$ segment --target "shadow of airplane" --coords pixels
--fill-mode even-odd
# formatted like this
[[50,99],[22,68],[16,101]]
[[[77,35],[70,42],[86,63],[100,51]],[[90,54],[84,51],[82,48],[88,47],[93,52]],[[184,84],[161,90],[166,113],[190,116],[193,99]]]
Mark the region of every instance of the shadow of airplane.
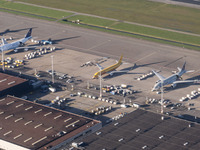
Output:
[[152,65],[162,63],[167,61],[158,61],[160,62],[155,62],[146,64],[138,65],[136,64],[135,68],[136,66],[136,68],[149,66]]
[[52,40],[51,38],[52,44],[59,44],[57,43],[63,41],[67,40],[81,37],[82,36],[73,36],[75,37],[71,37],[59,39]]
[[146,64],[141,65],[133,64],[135,65],[127,68],[125,68],[119,71],[126,71],[127,69],[127,72],[120,72],[111,76],[110,74],[109,76],[109,74],[102,78],[106,79],[110,79],[111,78],[120,76],[124,74],[145,74],[143,73],[136,73],[128,72],[134,69],[136,69],[140,67],[144,67],[156,64],[166,62],[164,61],[159,61],[161,62],[157,62]]
[[112,75],[108,74],[106,74],[103,78],[104,80],[109,79],[111,78],[120,76],[126,74],[144,74],[142,73],[135,73],[129,72],[133,70],[134,70],[136,65],[133,65],[133,66],[125,68],[121,70],[118,71],[126,71],[124,72],[119,72]]
[[[1,32],[0,33],[1,36],[8,33],[17,32],[25,30],[29,30],[31,28],[24,28],[22,29],[18,29],[14,30],[6,29],[5,31]],[[33,29],[38,27],[31,27]]]

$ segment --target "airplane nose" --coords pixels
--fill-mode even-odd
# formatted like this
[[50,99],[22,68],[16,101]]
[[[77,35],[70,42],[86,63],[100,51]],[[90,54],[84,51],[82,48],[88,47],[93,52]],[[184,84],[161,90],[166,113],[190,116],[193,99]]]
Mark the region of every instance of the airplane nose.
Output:
[[152,92],[156,90],[154,86],[151,91],[152,91]]

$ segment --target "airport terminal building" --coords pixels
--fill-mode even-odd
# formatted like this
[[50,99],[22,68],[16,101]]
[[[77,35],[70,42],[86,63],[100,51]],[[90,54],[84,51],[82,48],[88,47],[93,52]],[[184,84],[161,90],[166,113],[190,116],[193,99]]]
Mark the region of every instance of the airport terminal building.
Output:
[[43,150],[47,149],[52,150],[56,149],[70,142],[79,137],[95,132],[100,129],[102,125],[100,121],[95,120],[85,117],[64,111],[42,105],[25,100],[11,96],[8,96],[0,98],[0,149],[11,150]]

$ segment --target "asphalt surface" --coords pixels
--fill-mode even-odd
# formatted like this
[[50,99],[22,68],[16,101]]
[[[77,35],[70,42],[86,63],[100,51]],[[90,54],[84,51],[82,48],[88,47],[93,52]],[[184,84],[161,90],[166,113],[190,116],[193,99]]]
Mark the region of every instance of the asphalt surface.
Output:
[[[123,53],[124,55],[124,60],[133,63],[137,63],[137,65],[146,65],[151,64],[151,69],[156,69],[167,68],[176,69],[177,65],[181,67],[185,60],[187,63],[187,68],[198,70],[192,74],[194,75],[199,72],[199,59],[200,53],[196,51],[190,50],[185,49],[167,45],[149,42],[143,40],[114,35],[101,32],[64,25],[55,22],[51,22],[23,17],[5,13],[1,12],[0,18],[1,22],[0,29],[1,27],[2,32],[8,29],[12,30],[25,28],[36,27],[33,31],[33,37],[37,37],[37,39],[44,39],[53,38],[55,45],[69,49],[100,56],[107,56],[116,59]],[[19,32],[13,32],[9,35],[12,35],[15,37],[23,37],[26,33],[26,31]]]
[[[34,27],[33,32],[33,37],[42,40],[50,38],[52,39],[58,49],[54,53],[45,55],[29,61],[27,63],[29,69],[25,70],[24,71],[30,74],[34,74],[35,70],[44,71],[51,69],[51,55],[54,55],[54,62],[56,71],[67,73],[71,75],[79,76],[85,82],[89,81],[98,84],[98,81],[93,81],[91,78],[94,73],[99,70],[95,66],[84,68],[80,68],[81,64],[99,57],[108,57],[113,58],[101,65],[108,66],[115,63],[115,59],[119,59],[120,55],[124,54],[124,61],[129,63],[127,66],[125,65],[120,66],[119,69],[123,69],[131,67],[136,63],[136,67],[128,74],[122,74],[108,79],[103,83],[119,85],[123,83],[131,86],[135,89],[144,92],[137,96],[136,95],[138,101],[145,100],[145,96],[155,97],[159,98],[161,96],[150,92],[151,88],[158,79],[155,76],[143,81],[136,81],[133,79],[144,73],[146,73],[152,70],[161,70],[161,74],[166,77],[170,75],[172,70],[177,70],[177,67],[182,67],[185,61],[187,62],[186,69],[191,70],[195,70],[194,72],[183,76],[183,79],[199,78],[200,66],[199,58],[200,54],[199,52],[182,48],[161,44],[146,41],[132,38],[109,34],[107,33],[65,25],[54,22],[34,19],[1,12],[0,15],[0,28],[2,33],[7,29],[9,29],[16,32],[7,32],[6,36],[13,36],[15,39],[23,37],[27,31],[22,29]],[[177,102],[180,102],[177,100],[191,91],[198,88],[198,85],[181,85],[174,90],[170,89],[165,92],[165,98],[171,99]],[[9,55],[19,59],[23,59],[25,52],[13,54]],[[197,97],[195,106],[199,108],[200,105]],[[20,28],[21,31],[17,32]]]
[[154,1],[164,3],[175,5],[179,5],[182,6],[195,8],[200,9],[200,1],[198,0],[151,0],[149,1]]

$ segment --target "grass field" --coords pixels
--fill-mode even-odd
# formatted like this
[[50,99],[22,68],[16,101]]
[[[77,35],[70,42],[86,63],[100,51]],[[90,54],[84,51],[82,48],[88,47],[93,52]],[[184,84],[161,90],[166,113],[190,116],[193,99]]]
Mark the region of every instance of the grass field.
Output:
[[157,29],[130,24],[118,22],[119,21],[112,21],[104,19],[92,17],[86,16],[79,15],[68,18],[69,21],[81,20],[79,21],[87,24],[96,25],[97,25],[114,29],[119,30],[136,33],[137,34],[146,35],[158,38],[166,39],[175,41],[182,42],[190,44],[199,45],[200,37],[194,36],[178,33],[168,31]]
[[[38,7],[25,5],[11,2],[7,2],[2,0],[0,0],[0,8],[5,8],[9,9],[23,12],[27,13],[31,13],[32,14],[44,16],[52,18],[59,19],[63,17],[64,16],[68,16],[72,14],[72,13],[65,12],[59,11],[55,11],[57,10],[52,11],[51,9],[42,8]],[[16,12],[15,12],[17,14],[21,14]],[[27,14],[26,14],[27,16],[29,15]]]
[[156,26],[183,31],[200,34],[200,27],[199,29],[200,21],[200,9],[189,8],[161,3],[158,3],[145,0],[55,0],[32,0],[34,1],[26,0],[16,0],[19,1],[52,7],[80,12],[101,16],[113,18],[120,20],[131,21],[129,22],[134,22]]
[[[0,10],[3,11],[10,12],[19,15],[23,15],[31,17],[33,17],[41,19],[46,19],[52,21],[61,20],[58,22],[62,23],[66,23],[71,25],[75,25],[83,27],[97,30],[107,32],[134,37],[147,40],[178,46],[187,48],[192,49],[200,50],[200,43],[199,45],[200,38],[199,36],[195,36],[184,34],[169,31],[158,29],[147,27],[131,24],[125,23],[121,21],[116,21],[94,17],[82,15],[69,16],[73,14],[74,13],[69,13],[67,12],[50,9],[33,6],[21,4],[19,3],[7,2],[3,0],[0,0],[0,8],[6,8],[10,10]],[[76,24],[64,21],[61,21],[63,17],[64,16],[68,16],[67,19],[69,21],[80,20],[80,22],[85,24]]]

